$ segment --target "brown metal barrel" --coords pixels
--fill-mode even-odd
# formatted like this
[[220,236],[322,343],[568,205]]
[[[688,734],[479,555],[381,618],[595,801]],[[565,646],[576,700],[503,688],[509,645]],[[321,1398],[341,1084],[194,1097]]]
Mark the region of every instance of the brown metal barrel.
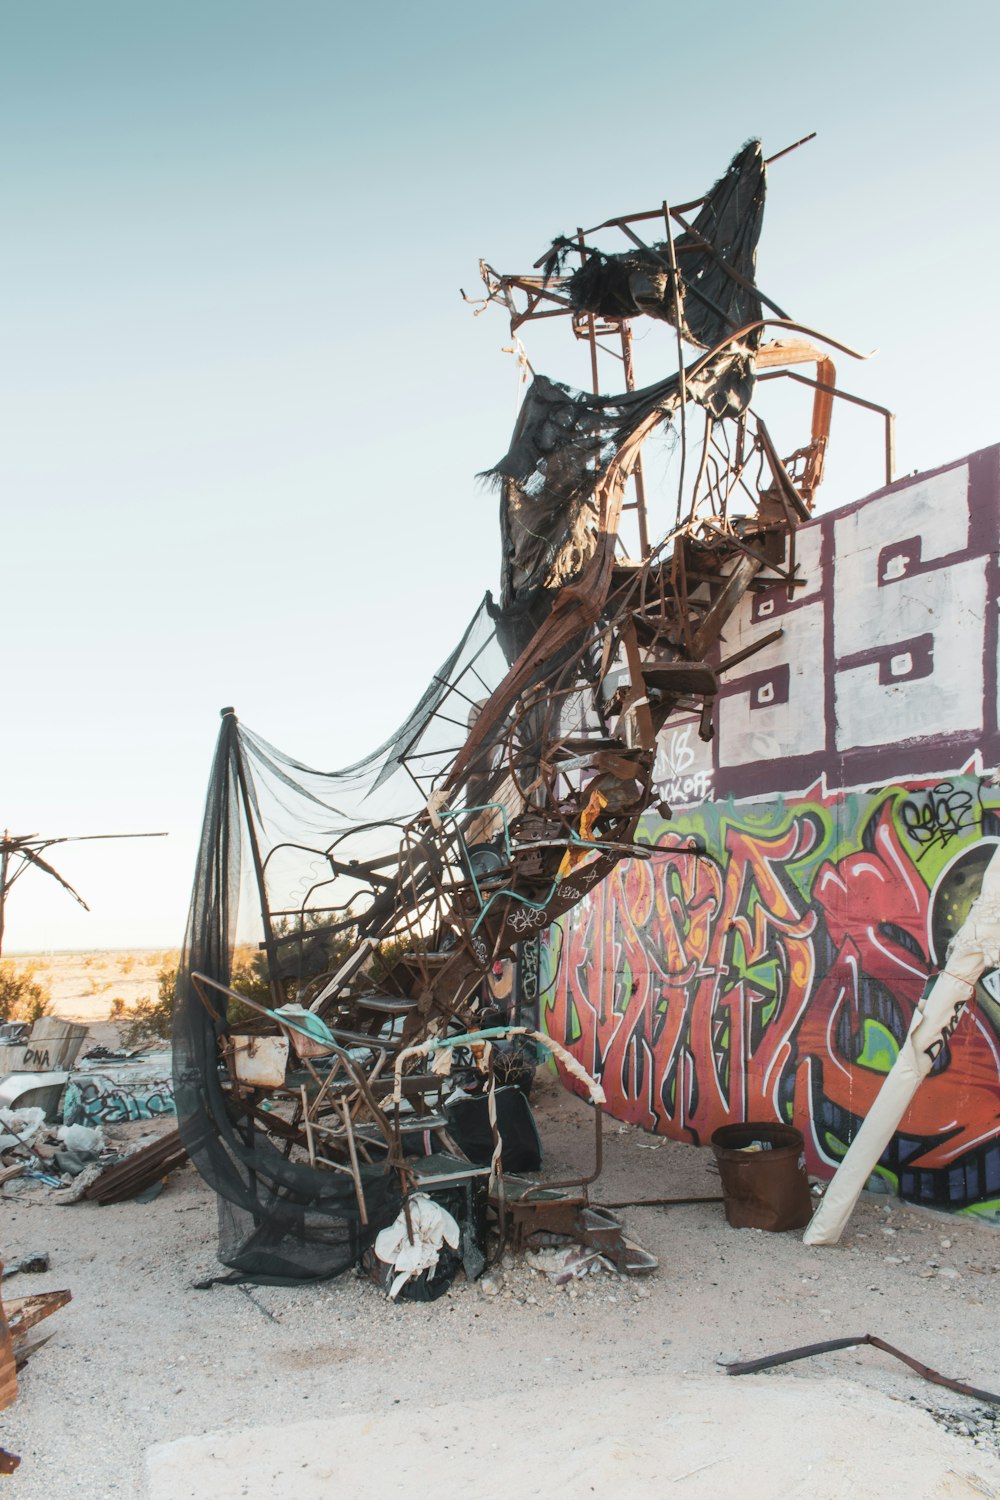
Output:
[[714,1132],[711,1143],[721,1177],[726,1218],[730,1226],[778,1232],[805,1227],[812,1214],[812,1204],[805,1164],[803,1135],[796,1128],[775,1122],[748,1122],[722,1127]]

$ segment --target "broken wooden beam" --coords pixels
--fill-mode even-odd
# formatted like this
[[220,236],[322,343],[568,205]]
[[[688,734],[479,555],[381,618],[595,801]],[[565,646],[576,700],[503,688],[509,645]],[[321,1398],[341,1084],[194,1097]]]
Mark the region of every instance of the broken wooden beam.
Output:
[[110,1167],[85,1189],[84,1197],[101,1205],[118,1203],[132,1198],[183,1164],[188,1154],[177,1129]]

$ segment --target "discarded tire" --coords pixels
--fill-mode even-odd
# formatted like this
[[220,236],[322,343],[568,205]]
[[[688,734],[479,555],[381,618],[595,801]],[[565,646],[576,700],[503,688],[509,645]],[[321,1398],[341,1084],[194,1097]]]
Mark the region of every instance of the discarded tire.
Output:
[[727,1221],[732,1227],[746,1227],[778,1232],[805,1227],[812,1214],[812,1205],[805,1165],[803,1136],[797,1129],[774,1122],[747,1123],[719,1128],[710,1140],[720,1173]]

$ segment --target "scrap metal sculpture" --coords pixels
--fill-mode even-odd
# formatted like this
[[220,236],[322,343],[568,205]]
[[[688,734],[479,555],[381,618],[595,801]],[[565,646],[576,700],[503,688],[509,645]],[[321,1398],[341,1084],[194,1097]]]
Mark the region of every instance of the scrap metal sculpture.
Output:
[[[486,291],[479,310],[500,303],[515,334],[537,318],[563,317],[590,348],[594,390],[588,394],[537,374],[525,394],[508,452],[485,476],[501,493],[502,580],[497,602],[489,595],[399,731],[368,758],[338,772],[318,773],[283,755],[223,712],[176,1008],[175,1077],[182,1134],[193,1159],[223,1199],[222,1260],[251,1274],[324,1275],[352,1262],[399,1208],[401,1172],[385,1106],[394,1054],[483,1024],[492,972],[523,940],[560,920],[623,859],[656,859],[639,826],[653,802],[657,735],[674,715],[695,716],[704,739],[712,736],[714,701],[726,671],[751,652],[726,655],[724,628],[748,590],[802,586],[794,539],[822,477],[836,379],[829,349],[864,357],[791,321],[754,281],[767,171],[758,142],[748,143],[703,200],[616,218],[555,242],[528,275],[503,275],[482,264]],[[760,370],[770,376],[810,360],[817,366],[811,439],[784,461],[754,403]],[[251,863],[271,997],[240,1015],[230,988],[243,851]],[[652,385],[635,388],[630,323],[640,316],[672,327],[677,370]],[[670,433],[679,462],[658,540],[641,455],[653,433]],[[413,1127],[442,1128],[426,1074],[412,1067]],[[625,390],[609,396],[597,388],[601,350],[621,360]],[[251,1057],[270,1050],[273,1075],[264,1083]],[[625,524],[634,513],[639,547],[629,556]],[[659,238],[641,239],[637,224],[658,225]]]

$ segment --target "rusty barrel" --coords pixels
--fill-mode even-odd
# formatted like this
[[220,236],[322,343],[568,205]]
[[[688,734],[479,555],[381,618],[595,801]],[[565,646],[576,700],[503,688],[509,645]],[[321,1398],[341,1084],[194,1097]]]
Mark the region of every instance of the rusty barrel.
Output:
[[727,1221],[732,1226],[778,1232],[805,1227],[812,1214],[812,1204],[805,1164],[803,1135],[793,1127],[771,1121],[727,1125],[713,1132],[711,1144],[720,1172]]

